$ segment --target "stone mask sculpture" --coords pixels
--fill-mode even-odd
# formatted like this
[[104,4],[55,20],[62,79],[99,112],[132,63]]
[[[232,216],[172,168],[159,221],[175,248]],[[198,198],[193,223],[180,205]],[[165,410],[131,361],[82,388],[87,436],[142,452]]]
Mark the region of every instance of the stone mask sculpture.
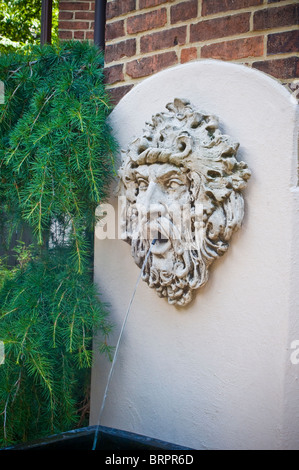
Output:
[[152,122],[147,123],[143,135],[132,142],[126,153],[119,171],[120,181],[119,194],[126,197],[126,205],[123,211],[122,226],[122,238],[131,244],[132,256],[140,269],[150,248],[151,252],[143,269],[142,277],[150,287],[155,288],[159,296],[166,297],[169,303],[181,306],[187,305],[192,300],[192,292],[205,284],[208,280],[209,268],[213,261],[226,252],[233,232],[240,228],[244,213],[244,202],[241,192],[246,186],[250,173],[245,162],[237,162],[236,155],[239,144],[233,143],[229,136],[220,133],[217,118],[197,111],[187,100],[175,99],[173,103],[166,104],[167,111],[152,116]]

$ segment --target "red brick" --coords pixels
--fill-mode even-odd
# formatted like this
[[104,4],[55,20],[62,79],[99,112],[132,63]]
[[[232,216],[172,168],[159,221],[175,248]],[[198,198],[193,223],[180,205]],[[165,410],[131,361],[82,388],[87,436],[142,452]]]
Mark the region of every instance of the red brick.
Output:
[[161,4],[168,3],[168,1],[174,1],[172,0],[140,0],[139,7],[139,9],[149,8],[150,7],[157,6]]
[[88,11],[81,11],[79,12],[75,12],[75,17],[76,21],[77,19],[90,20],[94,20],[94,12]]
[[148,76],[159,71],[177,63],[177,56],[174,51],[170,51],[165,53],[148,57],[145,57],[139,60],[135,60],[126,64],[126,73],[133,78],[139,78],[143,77]]
[[284,79],[299,78],[299,57],[289,57],[291,58],[276,59],[259,62],[253,62],[252,67],[280,79]]
[[124,79],[123,68],[123,64],[118,64],[104,69],[105,83],[110,84],[125,80]]
[[59,28],[65,29],[80,30],[84,30],[89,28],[89,22],[71,21],[61,21],[59,24]]
[[141,52],[142,53],[150,52],[155,51],[161,49],[173,47],[173,46],[185,44],[186,40],[187,26],[183,26],[181,27],[173,28],[169,30],[164,30],[160,32],[149,34],[142,37],[140,42]]
[[86,34],[86,39],[89,40],[93,40],[94,38],[94,31],[86,31],[85,36]]
[[85,3],[81,2],[59,2],[59,9],[60,11],[67,10],[75,11],[80,10],[89,10],[89,2]]
[[71,12],[60,11],[59,14],[59,20],[69,20],[73,19],[73,14],[75,13]]
[[182,49],[181,54],[181,63],[185,63],[190,61],[193,60],[197,59],[197,51],[196,47],[192,47],[190,48]]
[[113,88],[107,90],[110,98],[111,103],[115,105],[132,89],[134,85],[124,85],[126,86],[121,86]]
[[267,42],[267,50],[268,54],[286,53],[299,52],[299,30],[295,30],[291,31],[274,34],[269,34]]
[[196,0],[191,0],[183,2],[182,2],[176,5],[172,6],[170,11],[171,17],[171,23],[174,24],[181,21],[184,21],[197,17],[198,9],[198,1]]
[[74,31],[74,39],[83,40],[84,38],[84,36],[85,32],[83,31]]
[[120,16],[129,12],[132,11],[136,10],[136,0],[116,0],[114,1],[108,1],[107,3],[106,14],[106,18],[109,19]]
[[250,13],[243,13],[219,18],[202,21],[196,24],[191,24],[190,29],[190,42],[196,42],[201,41],[233,35],[240,34],[244,33],[249,31],[250,26],[249,22],[250,18]]
[[72,31],[59,30],[59,38],[61,39],[68,40],[66,39],[71,39],[73,38]]
[[225,60],[233,60],[245,58],[250,57],[258,57],[262,56],[264,51],[264,47],[263,36],[253,37],[224,42],[208,45],[203,46],[201,50],[201,58],[209,58]]
[[119,38],[125,35],[124,22],[124,20],[120,20],[122,21],[116,21],[112,23],[107,23],[106,26],[106,40],[111,40],[117,38]]
[[118,60],[126,56],[129,57],[133,57],[136,53],[136,40],[134,39],[127,39],[129,40],[122,41],[116,44],[107,45],[105,49],[105,59],[106,63],[109,63],[113,61]]
[[133,34],[144,31],[150,30],[154,28],[161,27],[165,25],[167,21],[167,17],[166,8],[161,9],[150,12],[134,16],[127,19],[127,30],[128,34]]
[[263,4],[263,0],[203,0],[202,7],[202,14],[203,16],[212,14],[220,12],[225,12],[227,11],[240,9]]
[[299,5],[293,4],[275,8],[269,8],[258,11],[254,13],[253,22],[254,30],[260,30],[278,27],[298,24],[299,12]]

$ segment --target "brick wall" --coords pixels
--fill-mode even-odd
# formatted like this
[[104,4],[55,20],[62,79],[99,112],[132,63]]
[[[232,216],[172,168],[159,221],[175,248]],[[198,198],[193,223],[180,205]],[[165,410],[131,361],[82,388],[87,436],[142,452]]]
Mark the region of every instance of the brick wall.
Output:
[[[171,66],[197,59],[211,58],[242,63],[265,72],[287,84],[291,87],[299,76],[299,34],[298,30],[299,8],[298,0],[107,0],[106,48],[105,54],[106,72],[106,79],[115,103],[129,91],[134,85],[150,75]],[[60,2],[60,38],[89,39],[93,37],[93,25],[94,3],[87,1],[65,1]]]
[[63,40],[75,39],[82,40],[93,40],[94,34],[94,18],[95,2],[84,0],[77,1],[75,0],[64,0],[59,2],[59,38]]

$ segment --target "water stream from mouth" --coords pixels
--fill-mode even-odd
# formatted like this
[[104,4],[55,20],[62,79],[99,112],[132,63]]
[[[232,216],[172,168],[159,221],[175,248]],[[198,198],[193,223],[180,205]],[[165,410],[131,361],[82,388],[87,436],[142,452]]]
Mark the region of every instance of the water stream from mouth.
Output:
[[120,333],[118,338],[112,363],[108,377],[104,394],[100,411],[99,415],[96,429],[93,442],[92,450],[96,450],[98,440],[99,430],[101,419],[105,405],[108,391],[118,354],[120,344],[122,337],[127,321],[131,308],[136,292],[138,286],[141,278],[153,245],[155,244],[156,240],[155,238],[150,246],[150,247],[144,261],[139,275],[132,295],[130,300],[126,314],[124,318]]

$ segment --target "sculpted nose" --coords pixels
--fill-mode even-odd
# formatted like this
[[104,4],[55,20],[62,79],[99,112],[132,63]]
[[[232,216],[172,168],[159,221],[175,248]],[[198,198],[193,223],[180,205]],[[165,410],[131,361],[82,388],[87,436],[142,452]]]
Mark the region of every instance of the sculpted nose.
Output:
[[143,201],[144,209],[145,213],[150,214],[152,218],[153,216],[162,215],[166,212],[166,208],[164,203],[164,197],[163,192],[158,184],[154,182],[150,182],[150,183],[144,195]]

